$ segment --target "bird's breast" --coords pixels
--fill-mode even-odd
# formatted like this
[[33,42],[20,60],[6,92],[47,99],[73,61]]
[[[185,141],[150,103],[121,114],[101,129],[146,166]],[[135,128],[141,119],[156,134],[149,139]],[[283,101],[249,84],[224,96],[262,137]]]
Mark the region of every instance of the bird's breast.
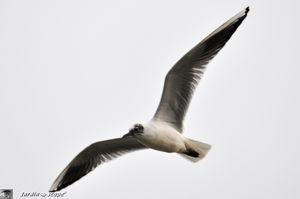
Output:
[[146,128],[144,133],[139,136],[138,135],[138,140],[143,144],[150,148],[161,151],[168,152],[179,152],[184,150],[185,148],[184,140],[182,135],[174,129],[170,127],[162,126],[163,127],[157,126],[154,127]]

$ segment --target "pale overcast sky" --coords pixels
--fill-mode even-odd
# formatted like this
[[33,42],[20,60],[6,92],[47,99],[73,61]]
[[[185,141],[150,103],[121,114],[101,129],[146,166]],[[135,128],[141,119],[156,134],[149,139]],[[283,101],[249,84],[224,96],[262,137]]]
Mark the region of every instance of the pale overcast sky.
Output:
[[281,1],[277,0],[175,1],[142,1],[134,0],[120,1],[64,1],[58,0],[46,1],[32,0],[4,1],[0,2],[0,125],[1,141],[0,188],[13,188],[15,198],[19,198],[22,192],[47,192],[55,178],[76,154],[93,142],[123,136],[135,122],[146,122],[151,119],[159,102],[166,73],[178,59],[208,34],[228,19],[246,7],[251,6],[249,15],[227,44],[211,63],[197,89],[185,121],[185,136],[211,144],[213,148],[202,162],[193,164],[177,155],[148,150],[129,154],[99,167],[88,175],[62,191],[67,191],[67,199],[95,198],[114,199],[127,198],[136,199],[170,198],[174,199],[191,198],[215,199],[220,198],[267,199],[300,198],[300,170],[299,151],[300,127],[299,123],[300,111],[299,76],[300,72],[299,49],[299,1],[293,0]]

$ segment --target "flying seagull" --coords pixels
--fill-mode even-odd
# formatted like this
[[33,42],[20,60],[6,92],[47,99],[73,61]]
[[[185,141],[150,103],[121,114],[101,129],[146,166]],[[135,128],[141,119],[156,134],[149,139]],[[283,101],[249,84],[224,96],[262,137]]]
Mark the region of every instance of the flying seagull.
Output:
[[250,7],[247,7],[222,25],[206,37],[179,60],[171,69],[165,78],[163,91],[160,103],[153,118],[148,123],[142,124],[135,124],[124,137],[97,142],[92,144],[79,153],[67,166],[56,179],[50,188],[50,192],[58,191],[70,185],[81,178],[101,164],[127,153],[143,149],[152,149],[172,153],[177,153],[194,162],[196,162],[203,158],[212,147],[208,144],[190,139],[183,135],[183,121],[194,91],[204,72],[207,65],[223,47],[246,17]]

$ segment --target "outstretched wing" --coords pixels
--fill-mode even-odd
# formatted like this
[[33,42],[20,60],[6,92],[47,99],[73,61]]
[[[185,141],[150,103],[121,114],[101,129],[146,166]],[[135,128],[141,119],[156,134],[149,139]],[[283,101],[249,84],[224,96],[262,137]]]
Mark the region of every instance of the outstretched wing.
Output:
[[105,162],[109,161],[122,155],[130,152],[138,150],[148,148],[143,145],[139,143],[136,139],[131,137],[121,138],[97,142],[89,146],[79,153],[68,165],[60,174],[56,179],[50,189],[50,192],[58,191],[68,186],[81,178],[94,169],[99,165]]
[[166,75],[163,92],[159,106],[154,116],[154,119],[165,121],[175,127],[178,131],[182,132],[183,120],[189,105],[192,95],[206,68],[206,66],[209,62],[222,48],[230,38],[245,18],[249,10],[249,6],[245,9],[226,22],[209,35],[180,59]]

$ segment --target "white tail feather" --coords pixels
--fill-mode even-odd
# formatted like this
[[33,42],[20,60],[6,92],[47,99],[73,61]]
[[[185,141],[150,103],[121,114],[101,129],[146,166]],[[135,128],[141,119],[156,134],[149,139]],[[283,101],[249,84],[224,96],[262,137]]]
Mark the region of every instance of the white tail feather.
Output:
[[198,157],[193,157],[187,154],[179,154],[183,157],[188,160],[193,162],[197,162],[205,157],[208,152],[211,148],[211,145],[198,141],[190,139],[187,138],[185,142],[187,150],[191,150],[197,152],[199,154]]

